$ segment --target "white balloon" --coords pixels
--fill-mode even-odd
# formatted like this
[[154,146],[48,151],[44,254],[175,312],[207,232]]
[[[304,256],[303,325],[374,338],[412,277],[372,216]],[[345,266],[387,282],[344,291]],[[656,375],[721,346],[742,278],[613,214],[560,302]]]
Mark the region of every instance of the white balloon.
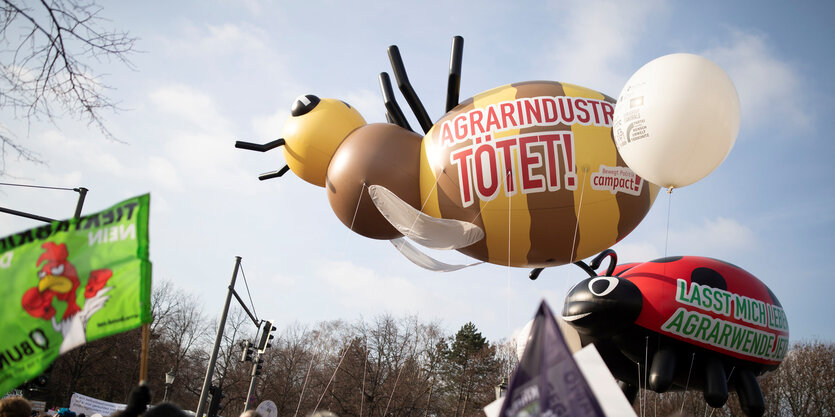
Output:
[[621,92],[614,113],[613,133],[618,150],[624,161],[636,174],[651,182],[667,188],[679,188],[693,183],[703,178],[719,166],[729,153],[737,137],[740,121],[739,99],[732,81],[720,67],[706,58],[691,54],[678,53],[661,57],[649,62],[632,75]]

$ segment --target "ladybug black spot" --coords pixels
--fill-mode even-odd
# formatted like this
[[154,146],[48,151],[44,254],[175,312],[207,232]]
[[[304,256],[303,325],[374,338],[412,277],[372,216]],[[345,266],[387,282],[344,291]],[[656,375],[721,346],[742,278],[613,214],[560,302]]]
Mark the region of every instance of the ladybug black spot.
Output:
[[717,259],[711,258],[718,262],[720,262],[735,268],[738,269],[743,269],[738,266],[729,262]]
[[720,273],[712,269],[705,267],[701,267],[693,270],[691,274],[691,283],[697,283],[701,285],[719,289],[727,291],[727,283]]
[[684,257],[682,256],[673,256],[669,257],[661,258],[650,261],[648,262],[655,263],[669,263],[677,261],[682,259]]
[[625,269],[615,274],[615,276],[617,276],[619,277],[624,273],[635,267],[633,266],[630,267]]

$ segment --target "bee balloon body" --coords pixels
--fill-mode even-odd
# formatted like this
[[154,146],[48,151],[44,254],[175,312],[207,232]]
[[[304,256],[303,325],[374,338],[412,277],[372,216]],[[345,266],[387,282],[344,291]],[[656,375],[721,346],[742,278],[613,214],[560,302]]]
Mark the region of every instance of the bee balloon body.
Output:
[[382,72],[380,80],[389,123],[367,124],[355,108],[339,100],[306,95],[298,98],[284,127],[282,139],[263,145],[237,141],[236,147],[262,151],[282,145],[287,166],[276,172],[263,174],[262,179],[283,175],[288,169],[304,180],[325,188],[333,211],[342,222],[356,233],[370,238],[392,240],[405,236],[434,249],[455,249],[481,261],[506,266],[543,268],[565,264],[589,257],[619,242],[638,225],[650,208],[660,188],[638,177],[621,159],[611,135],[615,99],[590,89],[552,81],[532,81],[506,85],[486,91],[459,103],[457,99],[462,39],[454,38],[446,114],[433,124],[409,83],[396,46],[388,49],[399,87],[426,135],[413,132],[394,98],[388,75]]

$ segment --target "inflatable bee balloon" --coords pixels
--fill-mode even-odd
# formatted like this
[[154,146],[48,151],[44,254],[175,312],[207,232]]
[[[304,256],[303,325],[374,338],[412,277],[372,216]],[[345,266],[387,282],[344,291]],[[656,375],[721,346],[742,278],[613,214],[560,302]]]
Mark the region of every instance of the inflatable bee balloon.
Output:
[[626,237],[646,215],[658,192],[658,187],[642,179],[626,166],[613,143],[612,128],[615,99],[590,89],[552,81],[528,81],[494,88],[459,103],[458,96],[463,39],[456,37],[453,41],[446,114],[433,124],[410,84],[396,45],[388,48],[397,83],[426,135],[413,132],[397,103],[387,73],[379,74],[388,123],[367,124],[358,111],[343,101],[309,95],[297,98],[280,139],[263,145],[238,141],[236,147],[262,152],[282,145],[287,166],[260,176],[261,180],[280,176],[290,170],[306,181],[325,188],[335,215],[353,231],[369,238],[391,240],[406,257],[425,268],[444,271],[462,268],[432,259],[410,244],[402,237],[434,249],[454,249],[481,261],[506,266],[541,268],[569,263],[594,255]]

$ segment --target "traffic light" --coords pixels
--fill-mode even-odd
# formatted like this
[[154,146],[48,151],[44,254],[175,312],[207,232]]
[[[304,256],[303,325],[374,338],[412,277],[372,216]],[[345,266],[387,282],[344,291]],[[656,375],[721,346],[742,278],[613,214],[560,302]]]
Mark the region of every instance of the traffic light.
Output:
[[253,377],[261,374],[261,371],[263,367],[264,360],[260,358],[260,354],[254,362],[253,367],[251,372],[251,376]]
[[211,397],[207,413],[207,417],[217,417],[218,413],[223,407],[221,404],[222,399],[226,396],[223,393],[221,388],[213,385],[210,388],[210,393]]
[[255,348],[250,340],[246,340],[241,342],[242,353],[241,362],[253,361],[253,356],[255,352]]
[[266,321],[263,326],[262,330],[261,337],[258,344],[258,351],[263,354],[267,348],[271,346],[270,342],[274,337],[271,333],[276,330],[276,327],[274,326],[272,321]]

